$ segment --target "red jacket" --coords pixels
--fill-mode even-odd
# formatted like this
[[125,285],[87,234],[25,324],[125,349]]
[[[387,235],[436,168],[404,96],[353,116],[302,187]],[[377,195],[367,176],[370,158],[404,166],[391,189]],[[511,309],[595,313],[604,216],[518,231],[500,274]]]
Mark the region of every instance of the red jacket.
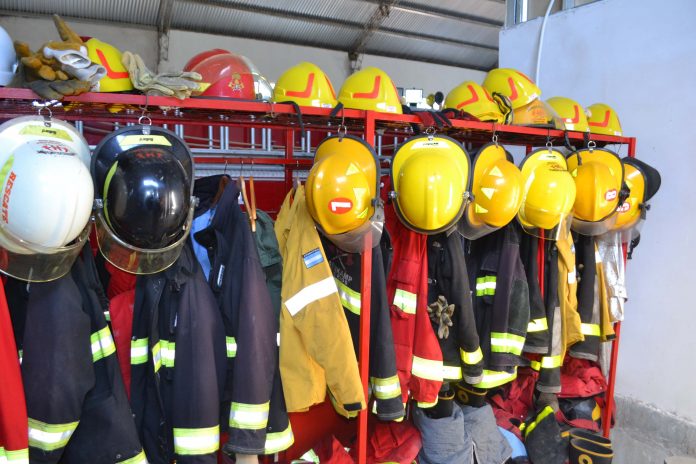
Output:
[[2,372],[2,388],[0,388],[0,462],[7,462],[19,464],[28,464],[28,422],[25,399],[16,346],[3,286],[0,284],[0,372]]
[[[398,376],[401,384],[402,397],[405,403],[410,395],[424,407],[433,406],[436,402],[443,378],[443,358],[437,337],[432,328],[427,310],[428,282],[427,237],[405,227],[400,221],[391,205],[386,205],[385,210],[387,234],[383,234],[383,246],[387,247],[390,238],[392,251],[390,268],[387,281],[387,297],[391,305],[391,319],[395,350]],[[385,185],[384,193],[390,189]]]

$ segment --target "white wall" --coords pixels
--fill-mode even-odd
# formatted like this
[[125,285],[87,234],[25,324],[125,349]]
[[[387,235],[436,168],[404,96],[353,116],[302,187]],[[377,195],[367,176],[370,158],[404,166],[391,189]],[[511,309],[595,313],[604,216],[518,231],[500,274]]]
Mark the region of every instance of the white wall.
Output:
[[[327,73],[337,91],[346,77],[350,74],[347,53],[343,52],[239,38],[176,30],[170,32],[169,54],[167,59],[159,62],[157,32],[153,29],[118,26],[85,22],[69,19],[68,23],[79,35],[96,37],[121,49],[138,53],[152,70],[169,71],[182,69],[187,60],[199,52],[215,48],[225,49],[248,56],[264,76],[273,82],[287,69],[302,61],[312,61]],[[485,73],[473,70],[370,55],[364,55],[362,67],[378,66],[388,73],[397,86],[408,88],[423,88],[425,95],[440,90],[446,93],[465,80],[482,81]],[[0,24],[13,39],[28,42],[34,51],[49,40],[58,40],[58,35],[50,17],[26,17],[0,16]]]
[[[547,25],[540,76],[543,98],[559,95],[574,98],[584,105],[600,101],[610,104],[619,114],[625,134],[637,137],[637,156],[660,170],[662,177],[662,188],[653,200],[641,242],[628,266],[629,301],[622,330],[617,387],[617,393],[638,399],[691,420],[696,421],[696,276],[696,217],[693,213],[693,201],[696,196],[696,129],[694,79],[696,72],[696,34],[693,28],[696,6],[693,0],[606,0],[550,16]],[[533,77],[541,19],[500,32],[500,64],[504,67],[515,67]]]
[[[66,22],[80,36],[96,37],[115,46],[121,50],[127,50],[136,51],[140,54],[147,66],[154,68],[157,64],[158,59],[157,32],[153,29],[120,26],[98,23],[90,23],[71,19]],[[27,42],[32,50],[36,50],[46,42],[60,39],[51,17],[28,17],[0,16],[0,26],[6,30],[12,39]]]
[[[246,56],[251,59],[262,74],[271,81],[275,81],[287,69],[302,61],[311,61],[327,73],[337,92],[345,78],[350,74],[347,53],[336,51],[232,37],[224,37],[207,34],[173,30],[170,35],[169,59],[160,63],[161,70],[181,69],[188,59],[199,52],[214,48],[226,49]],[[425,95],[440,90],[446,93],[465,80],[475,80],[481,83],[486,73],[473,70],[370,55],[364,55],[362,62],[362,67],[373,66],[380,67],[390,76],[397,86],[408,88],[412,87],[424,89]]]

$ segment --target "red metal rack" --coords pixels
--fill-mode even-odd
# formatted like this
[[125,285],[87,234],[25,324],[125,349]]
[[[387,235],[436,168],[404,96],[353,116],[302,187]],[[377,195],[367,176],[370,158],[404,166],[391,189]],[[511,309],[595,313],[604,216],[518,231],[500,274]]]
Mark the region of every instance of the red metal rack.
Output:
[[[274,213],[292,184],[297,171],[307,171],[311,166],[312,160],[310,139],[303,140],[298,153],[296,143],[301,126],[293,105],[203,98],[179,99],[127,94],[89,93],[75,97],[66,97],[61,106],[50,107],[54,117],[75,122],[91,143],[96,143],[105,131],[113,130],[114,126],[137,123],[139,116],[145,114],[156,124],[172,128],[193,146],[202,140],[207,141],[207,147],[194,151],[197,166],[214,165],[226,169],[232,165],[244,172],[245,166],[253,173],[254,166],[282,168],[282,176],[257,183],[258,207]],[[345,125],[349,133],[362,136],[367,143],[377,147],[380,155],[390,154],[400,140],[413,134],[413,125],[423,126],[421,119],[413,115],[396,115],[349,109],[342,110],[336,117],[330,117],[331,109],[303,107],[301,116],[305,131],[323,136],[336,132],[340,125]],[[488,143],[496,133],[501,144],[522,146],[528,149],[550,143],[563,146],[567,138],[571,143],[584,141],[582,133],[517,126],[502,125],[468,120],[452,120],[452,127],[437,130],[458,140],[476,145]],[[341,433],[357,424],[357,455],[359,464],[366,463],[368,410],[362,411],[356,421],[343,420],[334,414],[330,405],[323,403],[304,413],[292,413],[291,418],[297,441],[292,448],[278,457],[281,463],[296,458],[312,447],[318,438],[328,433]],[[359,359],[360,373],[367,398],[369,349],[371,245],[367,243],[362,259],[361,313]],[[0,88],[0,121],[23,115],[36,114],[43,101],[29,90]],[[611,358],[605,413],[603,420],[605,436],[609,434],[610,422],[609,413],[612,409],[621,323],[617,323]],[[629,157],[635,155],[635,138],[593,135],[592,139],[599,145],[612,144],[627,144]],[[230,138],[246,142],[252,150],[242,150],[229,146]],[[265,141],[258,150],[255,135],[259,129]],[[282,152],[274,151],[276,144],[282,147]]]

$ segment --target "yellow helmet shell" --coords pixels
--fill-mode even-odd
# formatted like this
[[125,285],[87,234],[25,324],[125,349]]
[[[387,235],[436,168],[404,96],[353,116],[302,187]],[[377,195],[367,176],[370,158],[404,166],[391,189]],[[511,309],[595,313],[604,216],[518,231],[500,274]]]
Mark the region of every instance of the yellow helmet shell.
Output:
[[450,91],[445,100],[445,108],[467,112],[482,121],[491,121],[499,123],[504,122],[504,116],[500,109],[487,90],[475,82],[471,81],[465,81]]
[[98,92],[120,92],[133,90],[133,86],[128,71],[121,61],[121,52],[115,47],[107,43],[101,41],[95,38],[91,38],[85,42],[89,58],[93,62],[102,65],[106,70],[106,75],[98,82]]
[[376,111],[385,113],[402,114],[401,103],[396,88],[391,79],[385,72],[378,68],[374,67],[368,67],[354,73],[346,79],[339,93],[338,100],[347,108]]
[[604,233],[610,229],[616,219],[616,211],[619,204],[622,185],[624,175],[622,163],[617,154],[605,149],[583,149],[569,154],[567,161],[569,171],[574,178],[577,192],[574,207],[574,215],[572,229],[584,235],[598,235]]
[[474,172],[472,182],[472,191],[474,198],[470,207],[475,218],[488,225],[499,228],[509,223],[516,215],[521,205],[523,182],[521,172],[514,164],[509,161],[509,155],[503,147],[492,144],[488,144],[477,155],[474,162]]
[[394,206],[398,216],[406,226],[417,232],[428,234],[435,234],[451,229],[462,216],[466,202],[466,196],[470,167],[470,160],[463,148],[457,141],[445,136],[419,136],[410,139],[399,148],[394,156],[392,164],[392,185],[395,193]]
[[550,105],[540,99],[536,99],[529,103],[519,108],[514,109],[512,113],[512,124],[525,126],[536,127],[552,128],[564,131],[565,127],[563,120],[557,114]]
[[575,101],[569,98],[563,97],[552,97],[545,102],[551,106],[563,121],[567,130],[583,132],[589,132],[589,127],[587,117],[583,108]]
[[483,83],[483,87],[492,95],[498,93],[508,97],[512,105],[513,110],[520,108],[541,97],[541,91],[533,81],[523,73],[513,69],[507,68],[497,68],[489,71]]
[[560,225],[571,215],[576,193],[576,188],[572,177],[568,171],[566,161],[562,153],[554,149],[542,148],[531,153],[522,162],[521,169],[524,185],[522,202],[517,218],[525,229],[537,228],[546,230],[553,229]]
[[587,107],[589,129],[591,133],[615,136],[622,136],[622,128],[617,113],[608,105],[601,103],[597,103]]
[[632,164],[624,162],[624,179],[630,193],[623,203],[618,209],[616,221],[613,227],[614,230],[623,231],[628,231],[638,224],[642,218],[642,213],[641,209],[645,200],[646,186],[646,180],[642,172],[639,168]]
[[273,97],[273,101],[278,103],[283,102],[292,101],[301,106],[308,106],[326,108],[332,108],[336,106],[336,96],[332,85],[327,75],[315,64],[308,62],[302,62],[297,65],[285,71],[278,80],[274,88]]
[[343,234],[359,228],[373,216],[375,202],[377,198],[378,166],[376,156],[372,148],[361,139],[347,135],[343,137],[330,137],[321,142],[316,150],[315,160],[306,182],[306,199],[309,212],[313,219],[326,234],[333,235]]

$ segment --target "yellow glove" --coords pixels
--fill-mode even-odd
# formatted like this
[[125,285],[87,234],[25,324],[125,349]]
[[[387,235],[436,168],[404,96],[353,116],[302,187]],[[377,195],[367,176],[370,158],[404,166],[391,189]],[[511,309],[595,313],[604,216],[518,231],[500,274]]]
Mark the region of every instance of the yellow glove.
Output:
[[142,59],[139,55],[127,51],[122,54],[122,63],[127,68],[134,87],[149,95],[172,96],[181,99],[190,97],[192,93],[199,91],[199,82],[202,78],[200,74],[193,72],[174,72],[162,73],[155,75],[144,63]]

